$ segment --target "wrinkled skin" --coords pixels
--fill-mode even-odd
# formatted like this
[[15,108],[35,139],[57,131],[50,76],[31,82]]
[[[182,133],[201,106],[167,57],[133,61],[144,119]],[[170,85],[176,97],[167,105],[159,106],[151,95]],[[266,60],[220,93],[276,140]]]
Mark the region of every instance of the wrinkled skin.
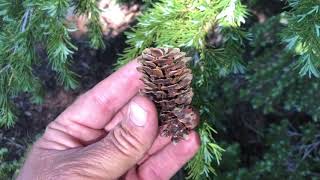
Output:
[[139,90],[143,85],[139,79],[142,75],[136,71],[138,65],[137,61],[133,61],[116,72],[79,97],[76,101],[52,122],[48,126],[45,132],[33,146],[27,157],[27,159],[18,177],[19,180],[52,179],[56,180],[61,179],[75,180],[88,179],[125,179],[132,180],[143,179],[162,180],[169,179],[189,160],[194,156],[199,147],[199,137],[193,130],[189,135],[188,139],[182,141],[175,145],[170,142],[170,138],[160,137],[158,134],[158,122],[156,109],[154,105],[151,101],[144,97],[137,95]]

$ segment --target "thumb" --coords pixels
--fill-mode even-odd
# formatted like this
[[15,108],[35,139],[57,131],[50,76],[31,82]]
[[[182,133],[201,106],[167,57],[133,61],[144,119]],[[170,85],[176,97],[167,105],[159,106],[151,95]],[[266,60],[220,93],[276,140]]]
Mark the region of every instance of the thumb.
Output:
[[[104,178],[110,179],[114,179],[118,178],[124,174],[140,160],[142,159],[153,143],[156,137],[158,128],[157,115],[156,109],[153,103],[145,97],[135,96],[114,118],[114,120],[122,119],[114,129],[110,131],[108,135],[100,141],[94,144],[90,147],[88,147],[88,151],[99,152],[98,159],[95,157],[88,157],[88,159],[96,159],[96,164],[103,165],[101,166],[103,174],[105,174]],[[88,154],[94,155],[98,153],[89,153]]]

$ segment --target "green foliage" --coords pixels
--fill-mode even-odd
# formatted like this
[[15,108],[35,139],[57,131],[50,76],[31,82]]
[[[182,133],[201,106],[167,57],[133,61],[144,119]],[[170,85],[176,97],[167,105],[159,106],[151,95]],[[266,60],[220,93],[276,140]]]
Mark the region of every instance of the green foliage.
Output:
[[247,83],[241,90],[241,95],[243,99],[249,101],[257,108],[262,108],[265,113],[278,113],[295,111],[308,113],[316,121],[320,119],[318,100],[319,98],[317,93],[319,86],[318,78],[299,77],[296,65],[300,60],[301,57],[294,54],[283,51],[284,47],[281,43],[281,39],[278,33],[284,29],[287,21],[286,16],[280,15],[269,19],[264,23],[253,26],[250,31],[254,35],[250,44],[253,48],[252,53],[254,60],[248,64],[249,73],[246,75]]
[[[291,55],[285,54],[272,54],[277,51],[274,47],[262,57],[255,62],[249,64],[254,67],[260,67],[261,69],[251,76],[248,77],[248,85],[250,89],[243,89],[242,91],[244,98],[251,101],[255,107],[263,108],[265,113],[280,113],[286,111],[292,111],[305,112],[311,115],[315,121],[319,120],[320,115],[319,113],[318,98],[319,98],[317,93],[319,87],[319,83],[317,80],[313,79],[295,77],[294,64],[293,62],[295,58]],[[272,58],[278,58],[275,60]]]
[[[238,1],[223,0],[219,1],[195,1],[191,2],[187,1],[171,0],[157,3],[140,17],[138,17],[138,23],[131,31],[126,33],[128,39],[127,41],[128,47],[118,62],[118,66],[124,64],[138,56],[145,48],[153,46],[162,47],[179,47],[190,52],[195,52],[199,53],[201,59],[216,58],[211,56],[214,55],[221,49],[219,56],[222,60],[222,56],[231,57],[220,62],[219,60],[215,60],[216,66],[226,67],[230,67],[238,54],[235,50],[241,46],[245,34],[235,27],[239,26],[241,22],[243,22],[247,14],[244,6]],[[224,46],[229,50],[230,49],[231,54],[221,50],[222,49],[206,42],[207,33],[215,27],[217,30],[216,36],[226,35],[222,41]],[[231,62],[228,62],[229,58]]]
[[22,163],[16,160],[11,161],[7,161],[6,158],[8,154],[8,149],[4,148],[0,148],[0,179],[9,179],[7,178],[14,176],[12,175],[16,174]]
[[[222,154],[223,158],[221,166],[217,169],[218,179],[317,179],[319,170],[319,138],[317,133],[319,116],[318,92],[319,84],[318,79],[298,75],[316,75],[313,71],[318,71],[318,64],[319,56],[312,60],[315,69],[308,67],[306,71],[303,59],[306,57],[313,57],[318,56],[320,51],[315,49],[319,48],[319,37],[316,33],[315,24],[319,23],[319,16],[314,16],[310,13],[298,22],[303,11],[308,12],[307,10],[319,4],[319,2],[305,0],[307,1],[294,1],[298,4],[292,4],[293,1],[289,1],[292,8],[288,14],[284,13],[270,17],[265,22],[253,24],[249,29],[252,38],[249,43],[249,51],[246,56],[249,62],[247,68],[247,72],[244,77],[238,76],[227,79],[219,85],[224,87],[224,95],[237,102],[246,101],[250,102],[255,108],[262,109],[265,114],[271,113],[282,116],[288,113],[297,112],[304,112],[311,116],[313,121],[294,129],[292,124],[288,121],[284,121],[279,125],[274,124],[269,127],[265,128],[263,144],[265,145],[263,157],[248,168],[242,163],[230,164],[232,163],[225,163],[242,157],[243,150],[236,144],[221,146],[225,148],[226,152]],[[291,41],[292,35],[300,37],[295,41]],[[232,105],[229,101],[225,101],[226,106],[230,108]],[[240,92],[240,97],[233,96],[236,92]],[[240,90],[235,88],[240,86]],[[220,100],[225,97],[219,97]]]
[[216,144],[213,137],[213,133],[216,133],[216,131],[210,127],[210,125],[206,123],[203,123],[199,130],[199,133],[202,138],[201,141],[202,146],[196,156],[190,161],[186,167],[189,170],[187,179],[203,179],[212,175],[210,174],[216,174],[214,169],[212,165],[213,161],[216,161],[218,165],[219,164],[221,160],[221,154],[224,150]]
[[313,123],[308,123],[296,129],[286,120],[282,120],[280,124],[272,124],[265,133],[265,137],[266,152],[260,160],[256,162],[253,166],[247,169],[239,167],[239,163],[226,163],[230,161],[235,162],[235,159],[240,156],[240,150],[238,144],[233,144],[226,149],[227,154],[223,156],[224,158],[221,165],[219,175],[216,179],[288,179],[292,180],[297,179],[318,179],[314,176],[319,170],[320,165],[319,154],[319,135]]
[[320,65],[320,8],[320,0],[288,0],[289,5],[292,9],[288,14],[288,25],[283,34],[283,40],[287,45],[287,49],[292,51],[299,55],[299,65],[301,68],[299,73],[303,76],[306,75],[310,76],[320,77],[319,67]]
[[76,74],[70,70],[72,54],[78,49],[73,44],[69,33],[75,30],[75,26],[67,22],[65,18],[72,5],[76,7],[75,11],[78,15],[82,14],[90,16],[89,31],[89,36],[91,39],[91,45],[97,48],[103,46],[101,28],[99,22],[99,12],[95,1],[76,1],[72,2],[67,0],[40,0],[16,1],[0,0],[0,21],[2,25],[0,28],[0,81],[0,126],[5,126],[9,127],[14,124],[15,116],[14,109],[11,98],[22,92],[27,92],[33,95],[33,100],[40,101],[43,94],[41,91],[41,83],[32,68],[41,62],[35,50],[41,46],[47,53],[51,68],[57,73],[58,81],[67,88],[77,88]]
[[78,15],[87,15],[85,16],[89,17],[89,21],[88,28],[89,26],[89,31],[88,33],[91,45],[93,47],[97,49],[101,47],[102,48],[106,47],[105,46],[102,38],[101,38],[103,34],[102,29],[100,25],[100,11],[101,11],[97,6],[97,5],[96,1],[90,0],[79,0],[74,3],[75,5],[75,13]]
[[159,0],[116,0],[117,3],[123,4],[133,2],[141,2],[141,1],[146,4],[149,5],[147,4],[151,4],[156,2]]

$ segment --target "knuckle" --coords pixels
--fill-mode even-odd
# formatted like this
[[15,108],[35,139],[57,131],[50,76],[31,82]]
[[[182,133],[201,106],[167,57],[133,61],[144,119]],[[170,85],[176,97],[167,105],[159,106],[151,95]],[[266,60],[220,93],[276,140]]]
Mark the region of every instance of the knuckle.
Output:
[[186,148],[183,149],[183,151],[181,151],[181,154],[183,154],[187,156],[194,155],[199,150],[201,145],[201,141],[199,137],[196,133],[193,133],[189,135],[190,140],[188,142],[185,146]]
[[115,106],[111,106],[110,104],[113,104],[113,100],[105,94],[97,93],[94,91],[92,91],[91,93],[90,91],[90,95],[88,95],[91,99],[94,104],[102,108],[103,112],[108,112],[110,114],[115,114],[117,110],[116,110]]
[[112,141],[113,145],[117,148],[117,150],[126,156],[131,156],[137,157],[137,155],[141,155],[145,153],[146,149],[144,145],[135,135],[133,131],[120,123],[119,127],[115,128],[113,132],[112,133]]
[[165,180],[165,178],[161,176],[161,175],[158,169],[154,168],[159,166],[156,164],[151,160],[150,159],[149,163],[152,164],[147,167],[143,167],[138,169],[138,173],[137,174],[140,180],[154,179],[159,180]]
[[90,92],[88,92],[88,96],[92,98],[93,102],[97,104],[97,105],[104,106],[110,102],[110,98],[109,98],[105,95],[101,93],[97,93],[97,92],[93,90]]
[[46,130],[59,131],[69,134],[68,132],[70,131],[70,128],[67,126],[57,121],[53,121],[48,124],[50,125],[48,125]]

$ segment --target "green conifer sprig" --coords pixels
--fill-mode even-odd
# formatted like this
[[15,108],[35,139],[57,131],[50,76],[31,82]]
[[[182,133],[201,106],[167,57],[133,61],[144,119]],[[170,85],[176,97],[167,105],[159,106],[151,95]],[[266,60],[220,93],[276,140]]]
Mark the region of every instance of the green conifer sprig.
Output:
[[[72,44],[71,39],[69,34],[70,30],[65,21],[65,15],[67,12],[70,5],[68,1],[60,1],[50,0],[53,2],[45,1],[39,4],[40,12],[42,16],[39,17],[43,27],[40,31],[44,33],[43,39],[46,40],[45,44],[48,55],[49,60],[53,69],[57,72],[58,76],[58,80],[68,88],[76,88],[77,85],[75,77],[75,74],[70,71],[69,67],[70,61],[69,61],[72,55],[77,48]],[[56,4],[56,6],[52,5]]]
[[[2,26],[0,34],[0,70],[0,82],[1,86],[0,91],[0,103],[1,107],[0,111],[0,126],[10,126],[14,124],[15,115],[14,114],[13,106],[11,101],[11,97],[16,95],[20,92],[26,92],[24,91],[33,92],[35,96],[39,90],[40,84],[37,78],[33,75],[31,67],[35,59],[35,55],[34,44],[29,40],[33,37],[30,32],[26,27],[27,15],[29,13],[21,14],[21,20],[19,21],[8,16],[3,16],[2,19],[4,26]],[[12,9],[11,4],[6,7]]]
[[189,170],[188,173],[187,179],[195,179],[195,180],[208,178],[212,175],[210,174],[215,174],[215,170],[212,166],[212,161],[215,160],[217,164],[219,164],[222,156],[221,152],[224,151],[223,149],[216,144],[213,137],[213,133],[218,133],[212,128],[211,128],[209,124],[203,122],[202,126],[204,126],[199,128],[199,133],[202,138],[201,139],[202,146],[196,156],[187,164],[186,168]]
[[[92,26],[94,30],[90,33],[91,45],[95,47],[101,47],[103,43],[100,22],[98,21],[99,11],[97,10],[96,1],[80,1],[72,3],[68,0],[36,0],[18,1],[0,0],[0,57],[0,82],[1,86],[0,91],[0,126],[5,126],[9,127],[13,125],[15,119],[14,106],[11,98],[23,92],[27,92],[33,94],[33,100],[40,102],[42,93],[41,88],[41,84],[33,70],[34,65],[41,63],[35,49],[41,46],[47,53],[51,68],[56,72],[58,81],[67,88],[75,88],[77,85],[76,74],[70,70],[71,58],[73,53],[78,49],[73,44],[69,33],[75,30],[73,25],[66,21],[66,16],[72,5],[77,7],[77,14],[91,15],[89,30]],[[81,2],[81,5],[76,4]]]
[[219,0],[215,1],[207,0],[188,1],[178,0],[162,0],[154,5],[140,16],[139,15],[137,25],[132,28],[131,31],[126,33],[128,39],[127,43],[129,46],[120,57],[117,64],[118,67],[137,57],[145,48],[152,47],[178,47],[182,49],[190,55],[194,57],[194,63],[193,72],[196,84],[193,86],[195,91],[194,106],[198,107],[202,113],[201,116],[202,124],[198,129],[203,143],[200,151],[187,167],[189,178],[196,179],[202,177],[210,177],[209,175],[214,172],[213,165],[214,161],[220,162],[222,148],[215,143],[213,136],[214,130],[209,126],[213,126],[211,120],[214,115],[214,102],[207,103],[205,99],[201,98],[202,95],[197,96],[197,93],[204,92],[210,88],[211,81],[222,75],[226,75],[231,72],[237,73],[244,71],[244,67],[241,62],[241,48],[244,40],[248,36],[240,28],[241,23],[243,23],[247,15],[246,7],[242,5],[239,0]]
[[[231,48],[241,47],[244,34],[241,30],[233,30],[236,28],[243,22],[247,14],[245,7],[237,0],[201,1],[192,1],[170,0],[168,1],[164,0],[159,3],[155,3],[154,7],[150,9],[138,18],[138,23],[131,31],[126,33],[128,39],[126,43],[130,46],[125,49],[118,62],[118,66],[124,64],[138,56],[145,48],[153,46],[178,47],[191,52],[194,50],[200,54],[201,59],[208,58],[208,53],[222,47],[215,47],[206,42],[207,34],[215,27],[220,30],[216,34],[218,37],[221,33],[224,37],[221,41],[226,46],[226,49]],[[235,57],[239,55],[239,52],[230,49],[230,53],[223,53],[227,57],[223,62],[222,67],[225,67],[229,60],[232,61]],[[230,66],[231,62],[226,66]]]
[[88,24],[89,30],[88,35],[90,40],[91,46],[92,47],[97,49],[100,48],[104,48],[105,46],[102,38],[101,38],[103,34],[101,25],[100,24],[100,10],[97,5],[98,5],[96,1],[94,0],[78,0],[74,2],[75,7],[75,11],[77,15],[85,15],[89,18],[89,22]]
[[287,45],[287,49],[291,50],[300,56],[298,65],[301,67],[299,74],[303,76],[306,75],[310,76],[320,77],[320,70],[319,72],[320,64],[320,7],[320,2],[317,0],[289,0],[288,2],[290,7],[292,8],[288,15],[288,26],[285,30],[283,34],[283,40]]

